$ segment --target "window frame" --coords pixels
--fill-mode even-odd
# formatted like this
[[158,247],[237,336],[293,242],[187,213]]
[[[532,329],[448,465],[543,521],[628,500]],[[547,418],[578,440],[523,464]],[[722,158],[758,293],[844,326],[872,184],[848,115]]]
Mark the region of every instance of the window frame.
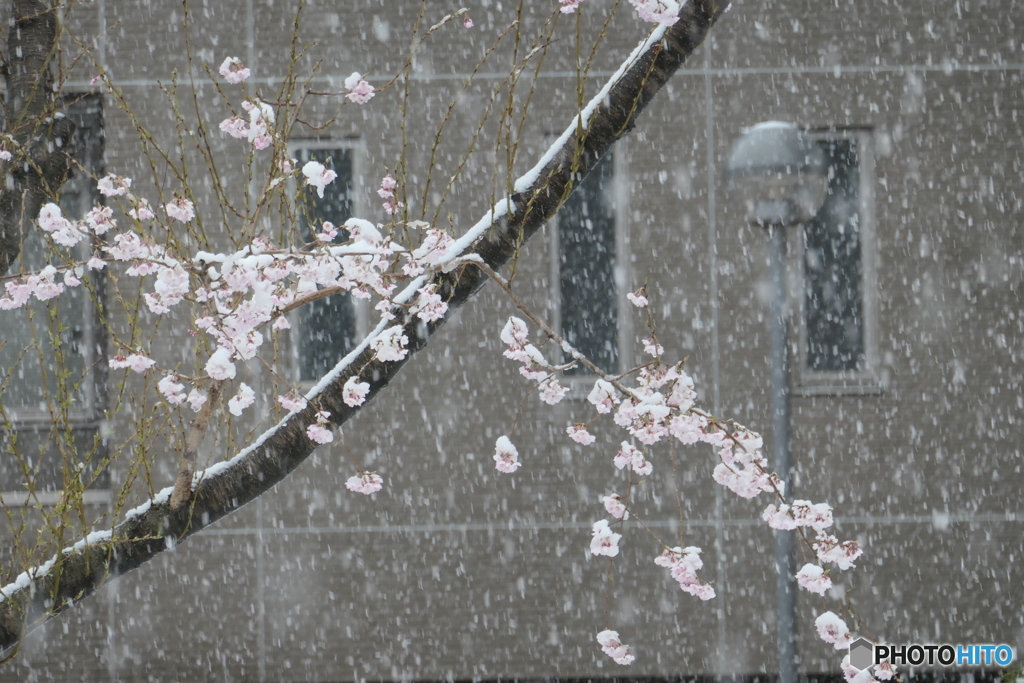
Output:
[[[365,160],[367,155],[365,141],[357,137],[343,137],[337,138],[319,137],[306,139],[295,139],[288,142],[288,156],[298,160],[298,170],[304,162],[301,152],[313,150],[334,149],[345,149],[350,151],[351,159],[351,217],[357,217],[365,213],[364,170]],[[289,335],[288,373],[297,387],[310,390],[320,379],[302,379],[301,374],[300,346],[298,335],[302,330],[300,310],[296,309],[287,315],[290,326]],[[348,294],[351,298],[355,322],[354,335],[357,341],[368,333],[370,306],[367,300],[358,298]],[[289,180],[289,195],[293,202],[296,195],[295,178]],[[298,214],[295,205],[291,208]]]
[[[616,337],[618,362],[616,368],[608,369],[609,373],[617,375],[634,366],[631,307],[626,297],[631,281],[630,254],[628,160],[628,146],[625,140],[619,140],[612,153],[612,189],[614,200],[615,260],[613,275],[617,291],[615,295],[617,332]],[[562,334],[561,252],[560,245],[561,211],[547,222],[548,236],[550,286],[549,315],[552,328]],[[576,375],[559,374],[559,381],[570,390],[566,398],[576,399],[585,398],[589,393],[597,377],[588,373]],[[552,135],[549,142],[553,143],[555,139]]]
[[878,339],[878,259],[876,233],[876,208],[875,193],[876,177],[875,162],[876,158],[873,129],[860,127],[844,128],[811,128],[806,132],[814,141],[853,140],[857,144],[859,168],[858,204],[861,271],[860,291],[862,300],[864,358],[863,367],[857,370],[832,371],[812,370],[808,364],[807,312],[806,235],[804,225],[798,230],[794,248],[789,251],[787,262],[789,277],[790,327],[798,333],[790,338],[796,342],[792,375],[794,380],[793,393],[799,396],[854,395],[874,395],[882,393]]

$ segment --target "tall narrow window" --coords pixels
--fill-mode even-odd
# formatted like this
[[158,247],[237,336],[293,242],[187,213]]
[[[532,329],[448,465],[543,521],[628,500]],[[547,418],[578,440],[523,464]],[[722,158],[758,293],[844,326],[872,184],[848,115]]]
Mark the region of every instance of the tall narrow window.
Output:
[[[65,405],[73,446],[79,455],[97,449],[98,421],[103,409],[103,388],[97,380],[97,359],[103,355],[103,336],[88,289],[82,286],[67,289],[56,299],[46,303],[33,299],[25,307],[0,313],[0,389],[4,420],[14,431],[0,430],[0,491],[23,490],[29,476],[35,491],[55,491],[63,487],[62,470],[63,462],[52,437],[54,405]],[[63,113],[77,126],[69,147],[75,162],[72,176],[60,190],[57,200],[65,216],[80,221],[88,210],[101,201],[94,178],[102,174],[104,149],[102,99],[96,95],[69,95],[64,98]],[[55,260],[33,220],[25,223],[19,258],[12,266],[11,273],[36,271]],[[88,259],[89,245],[83,242],[72,250],[76,259]],[[100,274],[87,272],[85,278],[92,280],[93,291],[102,292]],[[94,484],[97,488],[107,485],[105,479]]]
[[[604,370],[613,371],[618,369],[619,361],[618,331],[618,294],[615,276],[617,249],[613,154],[607,153],[566,202],[558,213],[557,230],[561,329],[566,340]],[[577,365],[566,374],[586,374],[588,370]]]
[[[301,381],[317,381],[349,353],[356,343],[356,316],[351,294],[341,293],[315,301],[299,309],[296,346],[298,375]],[[337,173],[337,178],[324,188],[324,198],[319,198],[314,191],[309,193],[309,204],[302,213],[304,240],[312,240],[312,227],[318,227],[326,220],[340,227],[353,213],[353,150],[349,147],[338,147],[297,148],[296,155],[300,165],[312,160],[318,161]],[[349,238],[346,231],[340,229],[335,241],[344,242]]]
[[829,186],[825,202],[817,214],[804,228],[803,274],[804,278],[802,352],[802,379],[804,384],[859,386],[873,383],[873,265],[870,257],[874,232],[871,181],[873,168],[869,133],[861,131],[820,134],[817,142],[825,153],[829,166]]

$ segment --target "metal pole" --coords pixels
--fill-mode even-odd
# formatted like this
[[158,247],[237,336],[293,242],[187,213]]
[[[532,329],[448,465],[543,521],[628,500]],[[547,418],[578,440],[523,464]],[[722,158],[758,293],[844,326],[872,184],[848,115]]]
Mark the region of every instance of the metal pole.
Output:
[[[772,281],[772,295],[770,313],[771,380],[772,390],[772,462],[780,479],[784,484],[787,498],[792,499],[790,439],[791,415],[786,309],[786,242],[785,227],[782,223],[768,224]],[[793,556],[794,532],[776,530],[777,612],[780,683],[797,683],[796,649],[795,594]]]

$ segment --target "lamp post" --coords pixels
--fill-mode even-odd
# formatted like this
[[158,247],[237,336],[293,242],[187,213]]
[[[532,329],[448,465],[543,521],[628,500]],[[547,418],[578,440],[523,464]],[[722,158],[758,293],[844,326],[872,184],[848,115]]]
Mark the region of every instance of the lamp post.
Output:
[[[771,370],[772,441],[771,452],[774,465],[788,497],[792,499],[790,440],[790,392],[786,308],[786,232],[788,227],[802,224],[814,216],[823,203],[827,187],[827,163],[823,151],[801,131],[791,124],[773,121],[758,124],[746,132],[734,146],[725,168],[725,175],[730,191],[742,200],[748,223],[766,229],[769,238],[772,289],[769,318]],[[793,551],[794,531],[776,531],[777,615],[780,683],[797,683],[795,630],[795,596]]]

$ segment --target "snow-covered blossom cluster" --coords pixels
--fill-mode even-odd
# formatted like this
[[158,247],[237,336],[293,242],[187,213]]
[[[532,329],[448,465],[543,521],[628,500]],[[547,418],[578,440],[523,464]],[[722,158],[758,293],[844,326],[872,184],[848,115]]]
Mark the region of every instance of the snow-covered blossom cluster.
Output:
[[330,416],[330,411],[318,411],[316,415],[316,422],[307,426],[307,436],[313,441],[321,445],[329,443],[333,441],[333,434],[329,426],[328,420]]
[[622,536],[611,530],[609,523],[605,520],[600,520],[593,525],[593,534],[590,548],[592,555],[601,555],[611,557],[617,556],[619,551],[618,543]]
[[269,104],[258,99],[250,99],[242,102],[242,107],[248,114],[249,118],[248,122],[243,118],[237,115],[233,115],[218,124],[221,131],[237,139],[244,139],[251,143],[256,150],[265,150],[273,144],[274,136],[273,128],[276,118],[273,107]]
[[359,104],[366,104],[375,96],[375,89],[363,77],[359,72],[353,72],[350,76],[346,78],[344,84],[347,91],[346,96],[350,101]]
[[219,69],[219,73],[228,83],[235,84],[243,83],[251,74],[250,69],[244,66],[242,62],[236,57],[227,57],[222,63]]
[[511,442],[508,437],[503,435],[496,440],[496,448],[494,456],[495,466],[499,472],[508,473],[513,473],[519,468],[521,464],[519,460],[518,450]]
[[370,384],[360,381],[358,377],[351,377],[346,382],[343,388],[343,400],[345,404],[351,407],[355,407],[363,404],[370,389]]
[[682,548],[677,546],[666,550],[654,560],[656,565],[669,569],[672,578],[676,580],[682,590],[702,600],[706,601],[715,597],[715,592],[712,586],[700,580],[696,574],[704,565],[700,557],[702,550],[698,547],[690,547]]
[[[509,347],[503,352],[505,357],[523,364],[518,371],[522,376],[531,381],[540,381],[538,386],[540,399],[550,405],[555,405],[563,399],[568,390],[553,377],[554,373],[561,369],[548,363],[539,349],[528,341],[529,331],[526,322],[512,315],[506,323],[499,338]],[[577,440],[581,436],[576,432],[570,432],[570,436]]]
[[323,199],[325,187],[337,178],[337,172],[327,169],[324,165],[312,159],[302,167],[302,173],[306,178],[309,185],[315,188],[319,197]]
[[635,657],[629,652],[629,648],[619,640],[619,635],[616,631],[610,630],[605,630],[597,634],[597,641],[601,646],[604,653],[610,657],[617,663],[623,665],[629,665],[634,661]]
[[378,492],[383,489],[383,480],[377,473],[365,473],[361,475],[350,477],[346,482],[346,487],[351,491],[368,495]]

